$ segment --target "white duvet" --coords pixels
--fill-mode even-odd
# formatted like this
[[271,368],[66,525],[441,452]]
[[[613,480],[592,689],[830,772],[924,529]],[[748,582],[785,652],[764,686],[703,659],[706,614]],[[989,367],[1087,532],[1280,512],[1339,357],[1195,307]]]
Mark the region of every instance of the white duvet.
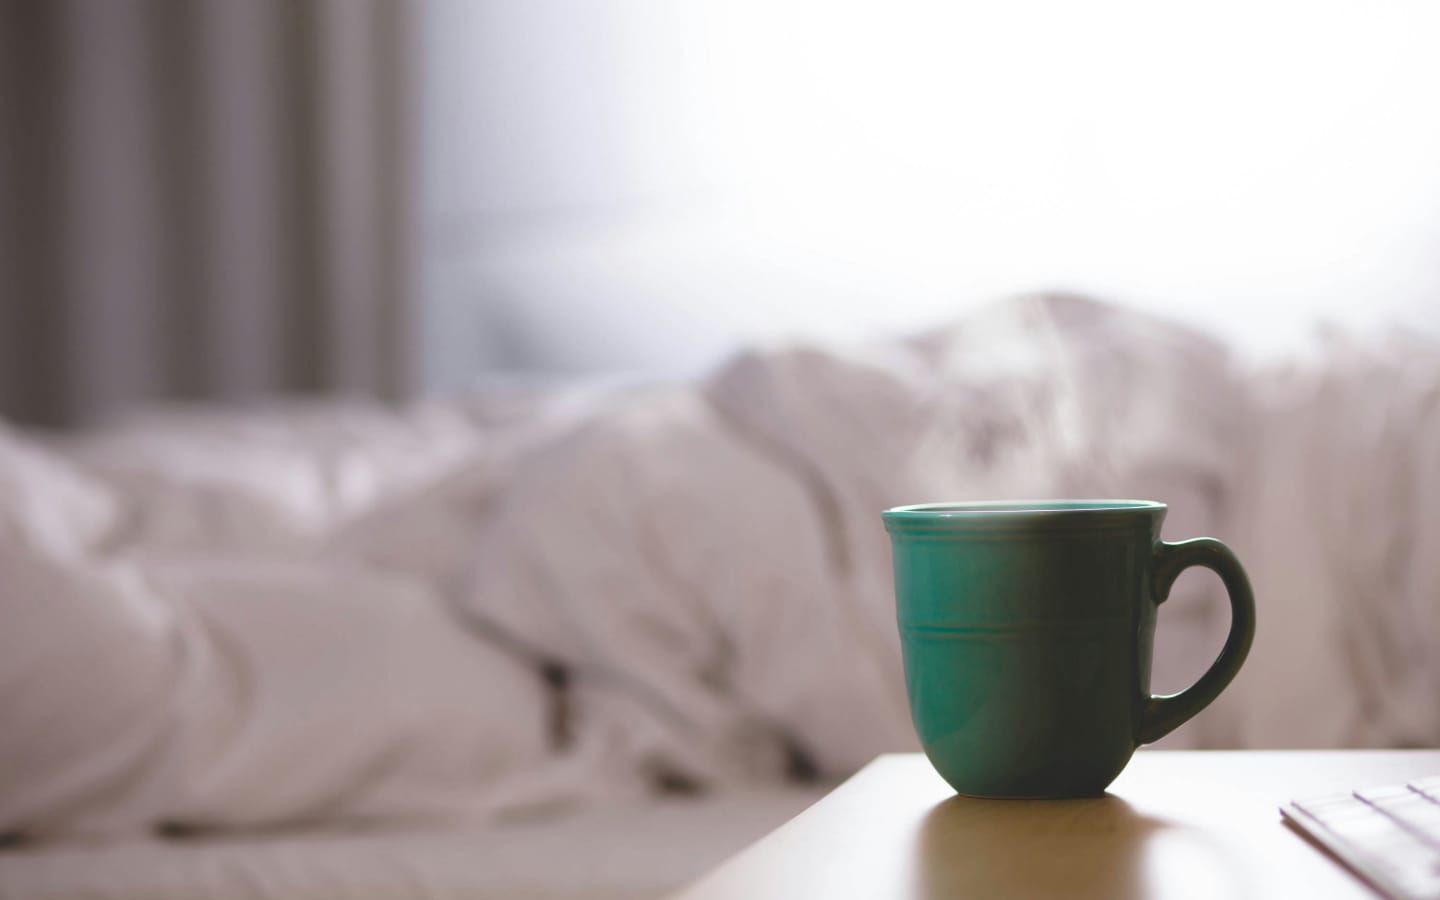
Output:
[[[75,440],[0,432],[0,832],[43,834],[400,818],[489,817],[612,791],[850,771],[880,751],[914,747],[900,673],[882,508],[902,502],[1023,496],[1143,496],[1170,502],[1167,538],[1214,534],[1234,544],[1256,583],[1260,628],[1250,663],[1230,692],[1175,739],[1192,745],[1319,746],[1440,742],[1440,525],[1440,351],[1420,343],[1343,347],[1291,368],[1240,372],[1215,342],[1165,322],[1070,297],[1009,302],[915,340],[848,349],[781,347],[745,353],[699,384],[574,394],[484,393],[392,414],[354,407],[153,416]],[[1178,690],[1214,656],[1227,622],[1209,580],[1187,577],[1162,612],[1156,687]]]

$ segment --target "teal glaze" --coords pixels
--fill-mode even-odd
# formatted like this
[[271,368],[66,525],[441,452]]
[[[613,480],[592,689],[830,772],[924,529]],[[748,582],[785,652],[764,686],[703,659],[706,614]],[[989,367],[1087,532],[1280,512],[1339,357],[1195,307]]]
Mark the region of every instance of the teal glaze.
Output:
[[[898,620],[912,717],[924,750],[940,774],[960,793],[988,797],[1072,797],[1098,795],[1120,773],[1138,745],[1159,739],[1207,706],[1237,674],[1254,637],[1254,603],[1246,575],[1230,549],[1209,537],[1169,544],[1158,539],[1167,506],[1149,500],[1082,500],[901,506],[882,514],[893,548]],[[1217,660],[1192,688],[1168,697],[1151,697],[1149,685],[1156,612],[1179,573],[1194,564],[1214,569],[1226,584],[1232,610],[1231,632]]]

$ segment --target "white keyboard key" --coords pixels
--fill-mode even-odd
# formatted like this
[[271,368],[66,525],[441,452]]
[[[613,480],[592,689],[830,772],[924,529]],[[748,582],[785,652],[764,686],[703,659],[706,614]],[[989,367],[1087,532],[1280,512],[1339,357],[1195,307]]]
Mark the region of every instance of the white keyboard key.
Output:
[[1285,817],[1335,854],[1384,893],[1402,900],[1440,900],[1440,798],[1440,775],[1405,784],[1362,789],[1351,795],[1334,795],[1295,802],[1280,810]]

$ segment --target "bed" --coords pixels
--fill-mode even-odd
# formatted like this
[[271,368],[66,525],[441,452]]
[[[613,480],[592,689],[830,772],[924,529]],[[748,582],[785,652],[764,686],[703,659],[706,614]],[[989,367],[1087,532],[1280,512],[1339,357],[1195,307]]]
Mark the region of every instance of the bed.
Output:
[[[1255,583],[1259,622],[1252,660],[1219,702],[1166,741],[1173,747],[1407,746],[1440,744],[1440,560],[1422,549],[1440,542],[1440,349],[1411,337],[1328,343],[1312,356],[1259,367],[1235,359],[1218,340],[1157,318],[1075,297],[1044,295],[999,304],[929,333],[859,346],[785,345],[748,350],[697,382],[665,385],[491,386],[393,411],[355,403],[275,404],[242,411],[155,409],[88,434],[63,436],[0,428],[0,895],[22,897],[655,896],[681,883],[785,819],[878,753],[916,747],[906,713],[881,508],[922,500],[1038,496],[1147,496],[1170,502],[1167,538],[1215,534],[1235,547]],[[1153,688],[1179,689],[1210,661],[1227,626],[1211,583],[1184,578],[1161,611]]]

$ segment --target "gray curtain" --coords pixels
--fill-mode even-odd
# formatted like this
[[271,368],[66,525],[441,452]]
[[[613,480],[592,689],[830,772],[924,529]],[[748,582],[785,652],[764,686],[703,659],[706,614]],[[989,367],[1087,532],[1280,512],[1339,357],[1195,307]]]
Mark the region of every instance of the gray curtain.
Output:
[[284,393],[341,393],[401,399],[412,386],[415,301],[412,64],[413,6],[396,0],[0,0],[0,416],[25,423],[58,426],[91,423],[133,404],[156,399],[236,401]]

